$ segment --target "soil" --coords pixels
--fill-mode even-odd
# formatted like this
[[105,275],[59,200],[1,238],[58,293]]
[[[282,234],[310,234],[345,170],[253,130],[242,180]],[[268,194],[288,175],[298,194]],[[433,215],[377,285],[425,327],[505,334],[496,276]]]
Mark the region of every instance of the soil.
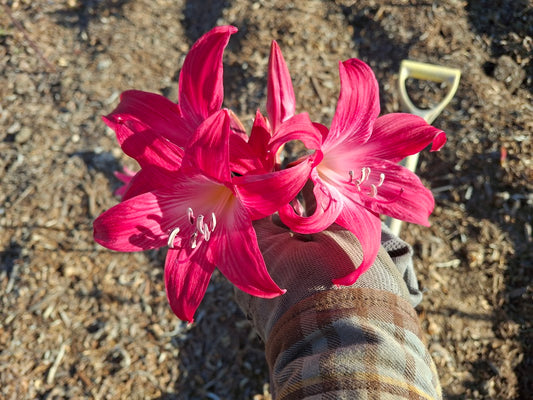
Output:
[[[533,391],[533,246],[532,242],[533,194],[533,0],[449,0],[440,2],[405,0],[318,1],[244,0],[2,0],[0,10],[0,397],[7,399],[65,398],[128,399],[269,399],[267,370],[262,345],[233,300],[233,287],[216,273],[192,326],[179,321],[168,308],[162,276],[163,254],[159,252],[124,254],[108,251],[92,241],[92,220],[117,202],[111,193],[121,184],[112,174],[124,165],[134,169],[135,163],[122,154],[111,131],[99,119],[114,108],[122,91],[132,88],[161,93],[176,101],[178,74],[186,52],[199,36],[218,24],[234,24],[240,31],[232,38],[225,57],[226,103],[249,125],[257,107],[264,109],[269,41],[278,40],[292,74],[300,111],[308,111],[314,120],[329,123],[338,97],[338,61],[357,56],[372,66],[380,83],[382,113],[399,111],[398,70],[402,58],[458,68],[463,72],[458,93],[434,123],[447,132],[449,141],[439,153],[422,153],[418,173],[435,194],[436,206],[430,229],[406,224],[400,235],[414,246],[416,266],[425,295],[418,311],[447,399],[528,399]],[[431,106],[448,88],[410,80],[409,93],[420,105]]]

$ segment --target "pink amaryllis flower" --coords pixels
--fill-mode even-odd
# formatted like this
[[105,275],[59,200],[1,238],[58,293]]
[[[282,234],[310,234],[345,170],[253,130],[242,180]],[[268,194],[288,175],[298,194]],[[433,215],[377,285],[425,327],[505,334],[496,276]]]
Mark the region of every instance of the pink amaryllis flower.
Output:
[[[178,99],[177,104],[158,94],[134,90],[130,90],[122,93],[120,103],[112,113],[103,118],[104,122],[115,131],[118,140],[124,152],[139,162],[141,169],[129,184],[122,198],[127,199],[150,189],[154,183],[151,177],[153,168],[161,168],[160,174],[180,168],[183,150],[198,127],[205,119],[220,109],[223,102],[223,53],[231,35],[238,30],[232,26],[221,26],[214,28],[204,35],[192,46],[185,59],[180,73]],[[234,114],[230,112],[235,133],[241,134],[242,125]],[[155,166],[151,162],[154,158],[154,154],[162,158]],[[154,149],[158,150],[152,154],[146,154]]]
[[[230,114],[228,110],[221,110],[208,117],[198,128],[191,138],[178,171],[159,175],[152,171],[153,189],[123,201],[98,217],[94,223],[94,237],[97,242],[110,249],[121,251],[136,251],[169,246],[165,264],[165,280],[168,299],[174,313],[183,320],[192,321],[194,313],[205,293],[211,275],[216,267],[236,286],[251,295],[269,298],[285,293],[270,278],[257,244],[257,240],[251,221],[271,214],[283,204],[291,200],[304,184],[313,165],[309,163],[285,170],[266,174],[233,177],[229,167]],[[161,162],[157,152],[161,149],[154,147],[147,153],[154,164]]]
[[[335,284],[352,285],[374,261],[379,249],[381,226],[379,214],[384,214],[406,221],[429,226],[428,218],[434,207],[434,200],[430,191],[426,189],[416,175],[398,164],[404,157],[419,152],[432,142],[431,151],[436,151],[444,145],[446,137],[444,132],[428,124],[421,118],[411,114],[395,113],[378,117],[380,111],[378,84],[370,67],[360,60],[351,59],[339,64],[341,89],[336,111],[329,130],[320,124],[315,124],[322,134],[323,140],[320,149],[324,157],[313,169],[311,176],[316,207],[309,216],[300,215],[291,205],[285,205],[279,212],[282,221],[294,231],[302,233],[319,232],[335,222],[355,234],[362,246],[363,258],[361,265],[348,275],[334,280]],[[273,99],[284,98],[283,91],[290,86],[290,78],[286,77],[285,83],[279,86],[278,92],[272,94]]]

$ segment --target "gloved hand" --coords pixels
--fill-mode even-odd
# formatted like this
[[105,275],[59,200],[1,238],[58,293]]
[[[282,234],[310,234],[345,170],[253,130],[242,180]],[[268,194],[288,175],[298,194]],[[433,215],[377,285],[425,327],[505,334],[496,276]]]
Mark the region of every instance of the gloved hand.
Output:
[[[332,285],[332,279],[342,277],[353,271],[362,262],[362,252],[360,244],[351,232],[335,224],[322,232],[304,235],[291,232],[278,221],[275,216],[254,222],[259,245],[269,272],[276,283],[282,288],[287,289],[287,293],[272,299],[267,299],[251,296],[237,289],[236,300],[243,311],[252,321],[260,336],[265,342],[276,321],[292,306],[320,291],[341,289],[345,287]],[[409,246],[390,233],[382,235],[387,245],[395,251],[396,261],[401,264],[402,274],[385,249],[381,248],[374,263],[351,287],[376,289],[391,292],[410,302],[410,292],[403,278],[404,270],[412,270],[411,253]],[[414,276],[414,272],[408,276]]]

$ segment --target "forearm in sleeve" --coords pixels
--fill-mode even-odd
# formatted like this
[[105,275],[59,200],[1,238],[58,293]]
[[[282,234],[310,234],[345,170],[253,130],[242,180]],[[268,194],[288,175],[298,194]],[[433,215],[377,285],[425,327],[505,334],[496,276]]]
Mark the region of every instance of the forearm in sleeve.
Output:
[[434,364],[423,341],[416,312],[407,300],[386,291],[363,288],[342,288],[318,293],[294,305],[276,322],[266,343],[266,353],[271,375],[271,389],[276,400],[306,399],[442,399],[441,390]]

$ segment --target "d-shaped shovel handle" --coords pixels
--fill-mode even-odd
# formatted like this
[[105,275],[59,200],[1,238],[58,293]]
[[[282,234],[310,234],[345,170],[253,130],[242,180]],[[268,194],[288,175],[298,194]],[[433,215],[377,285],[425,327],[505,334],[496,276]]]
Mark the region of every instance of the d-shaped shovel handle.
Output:
[[[400,97],[404,110],[411,113],[419,116],[425,119],[430,124],[433,122],[455,95],[459,84],[461,73],[459,69],[450,68],[408,60],[403,60],[400,67],[399,76],[399,85]],[[420,109],[413,104],[407,93],[405,81],[409,78],[431,81],[439,83],[445,82],[449,84],[449,88],[448,92],[441,102],[429,109]]]
[[[454,96],[458,88],[461,74],[460,70],[436,65],[423,63],[409,60],[403,60],[400,67],[399,76],[399,92],[403,110],[421,117],[430,124],[432,123],[448,104]],[[440,83],[444,82],[448,83],[449,88],[448,92],[438,104],[429,109],[421,109],[414,105],[409,96],[406,89],[406,79],[412,78]],[[401,164],[413,172],[416,170],[418,159],[418,152],[402,160]],[[386,220],[391,230],[395,235],[399,234],[401,227],[401,221],[390,218]]]

